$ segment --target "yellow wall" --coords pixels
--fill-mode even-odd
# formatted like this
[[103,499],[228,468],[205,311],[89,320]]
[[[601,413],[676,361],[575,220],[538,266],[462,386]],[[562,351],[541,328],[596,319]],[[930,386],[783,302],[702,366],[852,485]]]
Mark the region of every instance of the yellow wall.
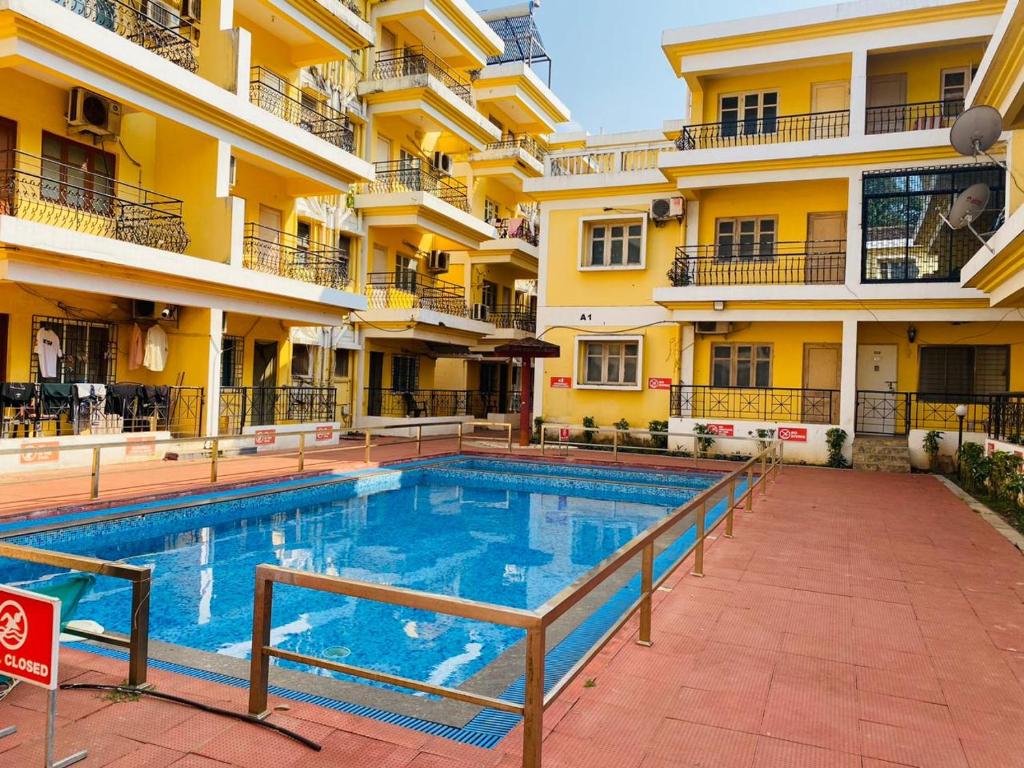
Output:
[[869,56],[867,72],[869,77],[876,75],[906,73],[907,103],[938,101],[941,97],[941,70],[979,65],[984,52],[984,44],[925,49],[891,54],[881,54]]
[[276,376],[278,386],[291,384],[291,346],[289,340],[290,335],[288,327],[282,321],[266,318],[261,318],[235,313],[228,313],[227,335],[244,337],[243,368],[242,386],[253,386],[253,365],[255,342],[260,341],[273,341],[278,343],[277,371]]

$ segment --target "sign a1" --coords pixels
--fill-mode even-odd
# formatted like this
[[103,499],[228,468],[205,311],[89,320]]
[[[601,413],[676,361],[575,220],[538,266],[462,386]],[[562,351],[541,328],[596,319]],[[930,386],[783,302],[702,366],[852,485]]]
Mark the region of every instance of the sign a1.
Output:
[[672,386],[672,378],[653,377],[648,378],[648,389],[653,390],[670,390]]
[[806,428],[790,427],[779,427],[777,434],[778,438],[782,441],[793,442],[807,442],[808,438],[808,433]]
[[0,674],[51,690],[57,689],[57,679],[60,603],[58,599],[11,587],[0,585]]
[[734,437],[734,425],[730,424],[707,424],[709,431],[714,435],[722,437]]
[[553,376],[550,380],[550,387],[553,389],[571,389],[572,385],[572,381],[571,377]]

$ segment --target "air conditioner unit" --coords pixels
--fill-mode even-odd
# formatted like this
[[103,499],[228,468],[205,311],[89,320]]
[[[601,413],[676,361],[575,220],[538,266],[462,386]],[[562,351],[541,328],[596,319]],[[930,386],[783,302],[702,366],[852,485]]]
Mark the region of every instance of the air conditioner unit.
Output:
[[433,167],[445,173],[450,174],[452,169],[452,157],[442,152],[435,152],[433,159]]
[[146,18],[158,26],[167,29],[176,29],[180,27],[181,21],[177,10],[166,4],[157,0],[144,0],[142,4],[142,9]]
[[201,22],[202,10],[201,0],[182,0],[181,18],[186,21],[195,24]]
[[428,254],[427,265],[428,271],[437,274],[445,273],[449,271],[451,256],[449,252],[433,250]]
[[89,133],[103,138],[115,136],[119,134],[123,106],[119,103],[80,87],[74,87],[69,92],[68,109],[66,114],[69,131],[76,133]]
[[685,199],[681,197],[673,197],[671,198],[662,198],[653,200],[650,207],[650,216],[653,221],[658,222],[662,222],[671,219],[682,219],[685,214]]
[[480,303],[476,303],[472,305],[471,318],[476,321],[487,322],[489,317],[489,308],[487,305]]
[[732,329],[732,323],[727,322],[705,321],[699,321],[695,323],[695,333],[702,335],[721,335],[728,334]]

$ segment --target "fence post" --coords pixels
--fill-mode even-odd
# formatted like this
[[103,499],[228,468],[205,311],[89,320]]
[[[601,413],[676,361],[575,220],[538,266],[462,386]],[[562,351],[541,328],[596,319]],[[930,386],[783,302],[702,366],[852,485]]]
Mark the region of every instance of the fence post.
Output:
[[298,466],[297,468],[299,472],[304,472],[305,446],[305,433],[299,433],[298,460]]
[[759,482],[762,496],[767,495],[767,451],[763,451],[761,457],[761,474]]
[[417,455],[422,455],[422,424],[417,424],[416,446],[417,450]]
[[128,685],[132,687],[141,687],[147,685],[148,643],[151,585],[151,569],[132,582],[132,613],[129,640],[129,662]]
[[639,621],[639,637],[637,643],[648,647],[652,645],[651,635],[654,548],[653,539],[642,549],[641,591],[642,601],[640,606]]
[[701,505],[700,512],[697,519],[697,534],[693,575],[699,577],[704,577],[704,548],[707,505],[705,500]]
[[508,430],[508,444],[507,442],[508,453],[513,453],[513,428],[512,424],[507,424]]
[[613,433],[613,461],[617,461],[618,451],[618,440],[619,432],[617,428]]
[[540,434],[540,445],[541,455],[544,456],[545,454],[545,437],[546,431],[545,427],[542,423],[539,430]]
[[542,623],[527,629],[524,714],[523,749],[523,768],[541,768],[543,731],[545,644],[545,629]]
[[729,488],[728,509],[726,520],[725,533],[725,537],[729,538],[733,538],[735,500],[736,484],[735,475],[731,480]]
[[368,427],[364,432],[365,441],[364,456],[364,463],[370,463],[371,459],[371,434]]
[[463,423],[460,421],[457,428],[457,450],[461,453],[463,449]]
[[219,438],[213,438],[211,445],[211,455],[210,478],[210,483],[216,483],[218,479],[219,444]]
[[101,447],[96,445],[92,450],[92,465],[91,474],[90,499],[96,499],[99,495],[100,473]]
[[748,467],[747,478],[746,505],[746,511],[749,513],[753,512],[753,497],[754,493],[753,476],[753,465]]
[[271,619],[273,596],[273,581],[262,574],[261,569],[257,567],[254,597],[253,628],[249,688],[249,714],[262,719],[268,715],[267,706],[269,674],[269,660],[263,649],[270,644]]

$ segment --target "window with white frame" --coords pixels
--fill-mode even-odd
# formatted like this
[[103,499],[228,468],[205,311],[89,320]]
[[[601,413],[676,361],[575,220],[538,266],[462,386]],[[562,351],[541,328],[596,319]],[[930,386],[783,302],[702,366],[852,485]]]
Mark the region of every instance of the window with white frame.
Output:
[[963,111],[967,93],[970,88],[973,73],[971,67],[946,69],[941,72],[941,95],[944,115],[948,117],[954,117]]
[[720,97],[719,110],[722,137],[763,133],[775,133],[777,129],[778,108],[779,102],[777,91],[765,91],[739,94],[724,95]]
[[585,222],[585,251],[583,255],[583,266],[589,268],[637,268],[642,266],[643,260],[644,223],[642,218],[622,220],[596,220]]
[[296,343],[292,345],[291,372],[293,379],[305,379],[312,377],[312,352],[309,345]]
[[712,387],[771,387],[772,346],[766,344],[714,344],[712,348]]
[[500,220],[500,207],[498,203],[489,198],[485,198],[484,203],[484,219],[487,223],[494,224]]
[[590,386],[635,388],[639,386],[640,360],[640,340],[630,337],[619,339],[608,338],[600,339],[585,339],[580,342],[579,355],[580,360],[578,377],[579,385]]
[[775,217],[746,217],[731,219],[716,219],[716,254],[719,259],[740,258],[770,258],[774,256],[777,231],[777,221]]

